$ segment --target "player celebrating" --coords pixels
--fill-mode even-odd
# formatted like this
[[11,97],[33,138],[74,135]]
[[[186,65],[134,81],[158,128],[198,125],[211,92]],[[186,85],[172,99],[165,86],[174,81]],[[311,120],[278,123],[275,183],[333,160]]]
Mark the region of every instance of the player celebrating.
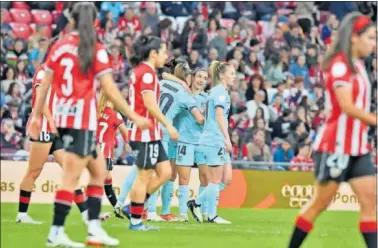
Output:
[[[152,194],[171,178],[172,172],[166,152],[161,141],[162,136],[159,121],[165,126],[171,139],[175,141],[178,139],[178,132],[166,118],[159,108],[158,101],[160,93],[160,88],[155,70],[163,67],[167,58],[167,51],[165,43],[157,37],[141,35],[133,44],[133,48],[131,61],[134,68],[131,84],[129,90],[130,103],[133,110],[151,120],[154,126],[147,130],[141,130],[135,126],[132,120],[128,121],[130,145],[137,154],[135,163],[138,167],[138,172],[131,191],[131,201],[130,208],[131,216],[129,229],[133,230],[144,231],[156,230],[156,228],[145,226],[142,222],[142,216],[144,209],[144,204]],[[157,174],[152,176],[153,171]]]
[[348,182],[358,198],[360,206],[360,230],[368,248],[377,247],[376,198],[376,181],[375,172],[368,144],[368,125],[377,126],[377,118],[375,114],[369,113],[371,101],[371,85],[361,58],[369,56],[373,51],[376,45],[376,31],[375,24],[367,17],[355,12],[345,16],[340,25],[338,32],[338,36],[325,58],[323,67],[327,75],[326,80],[328,117],[325,123],[320,129],[314,143],[314,157],[316,181],[315,186],[315,194],[313,198],[296,219],[295,228],[290,241],[289,248],[295,248],[300,247],[307,235],[313,229],[313,224],[322,211],[326,209],[333,199],[341,182]]
[[231,152],[232,147],[228,131],[228,116],[230,108],[230,97],[227,90],[229,86],[233,85],[236,79],[235,69],[231,64],[225,63],[221,63],[216,61],[211,64],[212,74],[212,82],[213,86],[210,92],[206,108],[206,119],[203,133],[200,140],[200,145],[199,149],[203,152],[209,169],[209,183],[205,190],[194,200],[188,201],[188,206],[191,211],[193,216],[198,221],[202,223],[203,219],[200,208],[203,201],[207,199],[208,203],[208,222],[220,224],[228,224],[232,223],[216,215],[220,189],[219,185],[222,180],[222,166],[230,162],[230,156],[226,154]]
[[[178,116],[179,141],[177,147],[177,154],[176,163],[179,180],[179,188],[178,192],[179,202],[179,211],[180,215],[177,219],[177,221],[184,222],[188,222],[187,209],[188,211],[187,204],[190,198],[189,184],[191,167],[195,163],[198,165],[201,181],[207,185],[207,168],[205,159],[202,152],[201,154],[195,147],[198,146],[198,142],[203,129],[203,125],[197,121],[189,111],[184,111]],[[202,91],[206,85],[208,75],[206,69],[202,68],[198,68],[193,72],[191,89],[198,106],[200,106],[203,114],[204,112],[207,99],[207,94]],[[204,213],[207,210],[202,209]],[[204,205],[208,202],[204,202]]]
[[114,192],[112,181],[111,172],[113,168],[114,151],[115,143],[115,138],[117,129],[119,129],[121,133],[124,137],[127,137],[127,129],[122,117],[120,114],[113,110],[113,104],[107,100],[105,96],[101,90],[100,94],[99,101],[98,113],[100,113],[98,120],[98,125],[96,137],[99,144],[100,148],[104,155],[106,162],[106,166],[108,173],[106,178],[104,187],[106,196],[111,204],[114,208],[115,217],[123,219],[123,216],[120,209],[115,208],[117,202],[117,198]]
[[[20,185],[19,210],[16,220],[17,223],[42,224],[42,222],[34,221],[27,213],[34,184],[42,171],[44,165],[48,158],[49,154],[53,154],[56,162],[60,165],[62,165],[64,151],[62,142],[56,135],[57,131],[56,130],[55,123],[52,116],[52,108],[54,96],[54,91],[50,86],[46,102],[43,108],[42,125],[41,133],[36,140],[31,138],[32,143],[30,152],[29,165],[28,169]],[[43,68],[45,64],[41,64],[36,70],[32,82],[32,108],[34,109],[36,97],[38,93],[42,78],[44,77],[45,72]],[[81,189],[77,189],[75,192],[74,200],[78,207],[82,215],[84,223],[86,222],[88,217],[88,213],[84,195]]]
[[93,3],[81,2],[74,5],[72,16],[75,30],[53,45],[45,66],[45,74],[40,87],[40,93],[37,97],[34,113],[29,126],[29,134],[33,139],[37,139],[40,133],[40,120],[47,92],[52,82],[54,82],[53,88],[56,93],[56,100],[53,107],[56,124],[65,149],[63,164],[63,176],[61,186],[57,191],[55,197],[53,222],[48,237],[46,246],[55,247],[61,246],[76,247],[84,247],[84,244],[71,241],[64,231],[64,222],[70,210],[74,196],[74,192],[83,169],[87,167],[90,174],[89,184],[87,188],[88,204],[88,229],[87,244],[98,246],[104,245],[115,246],[119,244],[118,240],[108,236],[99,223],[99,216],[104,182],[106,174],[103,156],[96,147],[95,138],[95,132],[97,125],[96,100],[96,79],[98,79],[105,95],[115,106],[142,128],[148,127],[150,122],[131,111],[112,79],[111,67],[106,50],[101,44],[96,42],[95,32],[93,26],[98,13]]

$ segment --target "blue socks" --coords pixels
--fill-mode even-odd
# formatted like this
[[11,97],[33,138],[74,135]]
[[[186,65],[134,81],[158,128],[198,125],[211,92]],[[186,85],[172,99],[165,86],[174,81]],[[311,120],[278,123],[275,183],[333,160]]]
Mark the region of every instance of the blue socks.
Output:
[[134,164],[131,169],[131,170],[124,180],[122,185],[120,194],[118,198],[118,202],[122,203],[123,206],[127,196],[131,190],[132,187],[136,177],[138,170],[137,166]]
[[212,219],[216,217],[217,215],[217,206],[219,199],[219,195],[220,189],[219,184],[209,183],[208,187],[207,188],[207,192],[208,208],[209,216],[208,214],[209,219]]
[[174,186],[174,182],[169,181],[163,185],[162,190],[162,196],[161,194],[162,200],[162,213],[160,214],[165,215],[170,214],[170,207],[173,196]]
[[154,192],[149,198],[147,202],[148,213],[156,213],[156,205],[159,192],[159,190],[158,190]]
[[188,211],[187,202],[189,201],[190,197],[190,193],[189,186],[187,185],[180,185],[178,190],[179,206],[179,212],[180,214],[184,214],[186,215]]
[[[201,206],[201,210],[202,214],[207,214],[208,212],[208,203],[206,199],[206,196],[205,199],[202,203]],[[202,193],[206,188],[206,186],[200,186],[198,195],[201,195]]]

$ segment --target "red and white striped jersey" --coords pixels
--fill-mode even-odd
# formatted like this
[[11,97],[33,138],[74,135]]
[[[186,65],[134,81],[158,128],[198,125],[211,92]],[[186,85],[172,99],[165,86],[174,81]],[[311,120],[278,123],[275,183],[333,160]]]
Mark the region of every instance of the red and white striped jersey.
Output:
[[347,65],[345,55],[339,54],[332,60],[329,68],[326,74],[326,108],[328,115],[324,125],[318,130],[318,134],[314,143],[314,150],[322,152],[360,156],[368,153],[370,149],[368,145],[368,126],[360,120],[353,118],[342,112],[335,95],[335,88],[339,86],[351,87],[353,102],[357,107],[367,112],[370,112],[371,96],[371,85],[363,61],[354,61],[355,75]]
[[134,69],[131,78],[131,83],[129,89],[129,98],[131,109],[137,113],[142,116],[149,119],[153,124],[151,128],[149,129],[142,130],[136,127],[136,126],[130,119],[127,124],[128,130],[128,136],[130,141],[147,142],[153,141],[160,140],[162,136],[160,125],[158,121],[154,117],[150,115],[143,101],[143,92],[148,91],[154,92],[155,100],[157,105],[159,100],[160,90],[159,81],[154,69],[145,63],[141,63]]
[[103,152],[105,158],[109,158],[113,159],[114,154],[115,140],[116,132],[118,127],[123,123],[123,119],[121,115],[109,107],[106,107],[99,117],[98,122],[98,126],[96,136],[97,141],[100,145]]
[[95,131],[97,127],[96,92],[96,79],[101,76],[112,71],[107,52],[101,43],[96,42],[92,66],[86,75],[80,71],[80,59],[78,56],[79,34],[76,32],[72,32],[56,43],[52,48],[45,65],[45,69],[53,72],[53,82],[52,86],[56,93],[57,100],[54,106],[54,114],[57,127]]
[[[32,108],[34,111],[36,99],[36,87],[40,86],[45,74],[44,68],[44,64],[41,64],[36,70],[34,76],[33,75],[32,88]],[[47,104],[52,115],[53,117],[53,105],[56,100],[55,94],[54,90],[50,87],[47,94],[45,103]],[[46,117],[42,115],[41,120],[41,132],[51,132],[51,130]],[[29,123],[30,118],[29,118],[27,126]]]

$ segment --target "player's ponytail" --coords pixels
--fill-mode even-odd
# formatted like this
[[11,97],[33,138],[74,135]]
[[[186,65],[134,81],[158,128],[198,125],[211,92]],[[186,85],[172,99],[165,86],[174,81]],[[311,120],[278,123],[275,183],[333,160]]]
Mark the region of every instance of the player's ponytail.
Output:
[[102,90],[100,90],[100,94],[99,96],[98,103],[97,118],[99,118],[104,110],[106,106],[108,101],[105,95]]
[[226,72],[227,67],[230,66],[231,66],[231,64],[217,61],[213,61],[210,66],[211,75],[212,79],[212,87],[215,87],[221,80],[221,79],[220,75]]
[[154,36],[140,35],[133,43],[132,47],[132,51],[130,59],[130,62],[133,67],[137,66],[140,63],[149,59],[150,53],[153,49],[154,50],[158,53],[160,49],[163,42],[160,38]]
[[174,71],[174,75],[178,78],[188,83],[188,84],[191,82],[187,82],[187,78],[190,74],[191,76],[191,71],[187,64],[183,63],[180,63],[176,65]]
[[87,2],[79,2],[74,5],[72,13],[72,17],[75,23],[74,29],[78,31],[80,39],[78,50],[78,55],[80,62],[80,71],[86,74],[92,66],[95,51],[96,35],[94,28],[94,23],[97,17],[97,12],[96,8],[93,3]]

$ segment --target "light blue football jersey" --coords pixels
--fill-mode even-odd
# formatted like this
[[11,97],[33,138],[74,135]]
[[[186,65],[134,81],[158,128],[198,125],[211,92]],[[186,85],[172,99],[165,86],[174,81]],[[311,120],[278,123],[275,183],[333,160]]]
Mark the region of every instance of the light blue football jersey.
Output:
[[225,139],[222,133],[216,120],[216,108],[220,107],[224,109],[224,119],[226,127],[228,127],[228,117],[230,109],[230,97],[228,92],[224,86],[220,84],[216,85],[218,86],[213,87],[210,91],[208,99],[206,106],[206,118],[203,131],[200,140],[200,144],[204,145],[220,147],[224,147],[225,143]]
[[[160,80],[160,92],[159,105],[160,109],[167,119],[169,121],[175,126],[177,121],[175,119],[181,112],[185,110],[189,110],[189,111],[197,106],[196,102],[194,98],[190,93],[185,90],[183,86],[178,83],[172,81],[166,80]],[[162,124],[163,140],[169,141],[169,135],[166,128]]]
[[[202,132],[203,130],[203,125],[200,125],[191,113],[191,112],[186,110],[186,111],[181,112],[178,119],[179,120],[178,124],[179,136],[179,142],[189,143],[190,144],[199,144],[199,140]],[[206,108],[206,104],[208,96],[205,92],[201,92],[200,94],[194,96],[196,103],[202,114],[204,114],[204,109]]]

